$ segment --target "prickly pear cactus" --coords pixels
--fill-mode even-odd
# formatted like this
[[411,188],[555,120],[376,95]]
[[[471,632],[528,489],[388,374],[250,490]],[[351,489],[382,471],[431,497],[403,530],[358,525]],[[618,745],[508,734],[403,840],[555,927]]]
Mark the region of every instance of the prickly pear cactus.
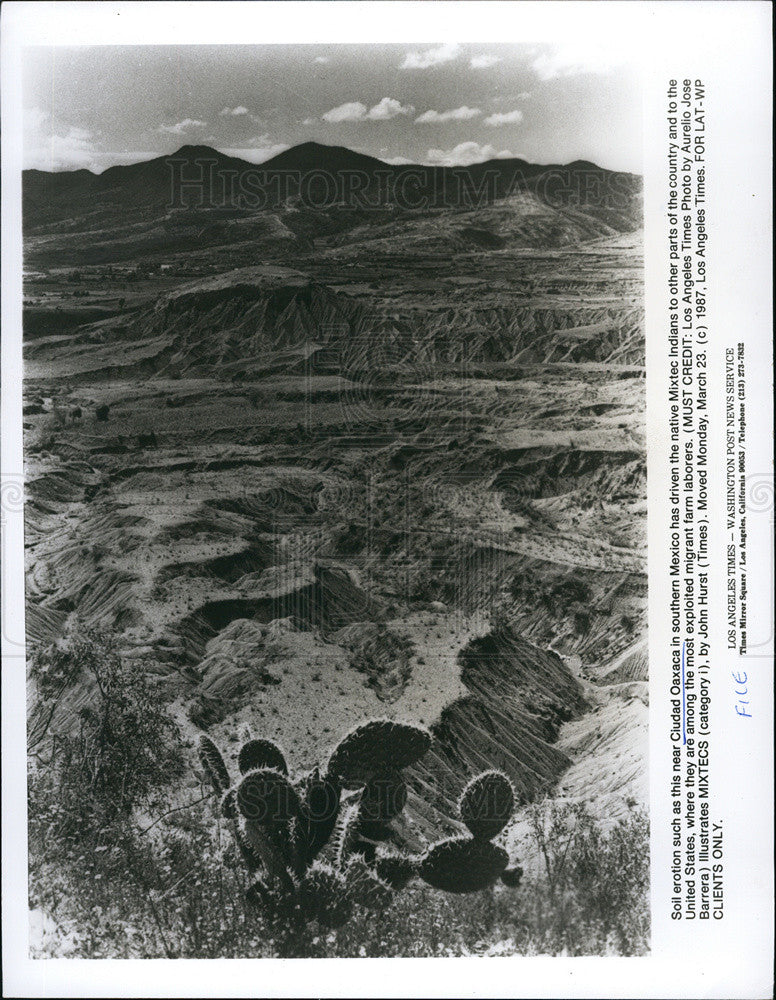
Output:
[[505,869],[501,874],[501,880],[507,887],[516,888],[520,884],[523,874],[523,869],[519,866]]
[[221,753],[209,737],[201,736],[198,757],[220,801],[220,813],[231,827],[240,855],[252,880],[245,897],[262,910],[270,925],[283,929],[287,946],[305,925],[314,921],[322,928],[336,928],[348,920],[356,907],[383,909],[416,875],[435,888],[455,893],[476,891],[491,886],[500,878],[507,885],[517,885],[523,870],[508,867],[507,853],[489,841],[504,829],[513,811],[516,797],[507,776],[496,771],[486,772],[468,783],[459,802],[460,818],[472,835],[444,840],[419,857],[401,853],[386,844],[393,837],[392,823],[404,810],[409,792],[401,770],[417,762],[430,747],[431,735],[421,728],[388,720],[374,720],[350,731],[332,752],[326,766],[298,776],[291,775],[281,748],[268,739],[251,739],[241,747],[237,759],[239,778],[233,783]]
[[321,777],[320,770],[316,767],[311,773],[303,778],[299,784],[299,788],[301,803],[299,820],[300,834],[304,839],[304,859],[306,864],[310,865],[329,841],[335,827],[340,808],[341,786],[336,780],[328,777]]
[[376,858],[375,871],[378,877],[385,883],[395,890],[400,891],[405,888],[417,873],[418,861],[408,856],[394,855],[381,855]]
[[300,806],[298,795],[287,777],[279,771],[268,768],[261,768],[247,772],[237,789],[236,798],[237,808],[245,819],[266,826],[288,823],[299,814]]
[[491,840],[501,832],[513,814],[515,803],[515,794],[511,783],[504,773],[496,771],[489,771],[473,779],[465,788],[459,801],[459,810],[461,818],[476,840]]
[[407,797],[407,787],[398,770],[388,770],[384,774],[371,778],[366,784],[362,792],[359,810],[360,817],[363,822],[388,823],[401,813],[406,805]]
[[279,747],[270,740],[260,739],[252,739],[244,744],[238,754],[238,766],[241,774],[246,774],[250,771],[266,768],[278,771],[284,775],[288,775],[288,768],[283,754]]
[[382,881],[376,873],[375,869],[359,855],[355,855],[348,860],[343,872],[347,887],[348,893],[354,903],[372,909],[378,909],[390,904],[393,894],[393,890],[388,883]]
[[432,737],[425,729],[388,720],[374,720],[351,731],[339,744],[330,757],[327,774],[338,777],[347,786],[364,784],[374,778],[394,769],[400,769],[416,763],[429,749]]
[[507,852],[487,841],[479,841],[472,838],[452,838],[435,845],[421,860],[418,871],[421,878],[433,887],[452,893],[466,893],[486,888],[492,885],[507,867],[509,860]]
[[432,847],[421,860],[417,872],[423,880],[436,888],[453,893],[465,893],[487,888],[501,878],[506,885],[518,884],[522,869],[513,869],[504,877],[510,860],[506,851],[489,842],[503,830],[514,811],[516,796],[510,781],[502,772],[489,771],[472,779],[464,790],[459,801],[459,815],[473,836],[450,838]]
[[301,906],[308,920],[317,920],[323,927],[334,928],[345,924],[352,914],[353,902],[348,893],[346,879],[344,875],[332,867],[317,862],[306,873],[300,885],[299,893]]
[[203,767],[217,793],[222,794],[231,786],[229,774],[220,751],[212,740],[205,735],[201,735],[199,745],[199,757]]
[[238,816],[238,812],[236,796],[237,794],[235,789],[229,788],[224,794],[221,801],[221,813],[223,817],[229,820],[237,820]]

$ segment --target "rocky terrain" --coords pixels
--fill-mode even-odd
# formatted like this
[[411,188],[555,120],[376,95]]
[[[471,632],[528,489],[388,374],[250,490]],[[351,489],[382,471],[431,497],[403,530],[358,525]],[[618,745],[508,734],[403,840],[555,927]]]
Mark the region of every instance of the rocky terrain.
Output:
[[[154,161],[95,174],[28,174],[25,180],[25,368],[27,628],[31,644],[53,643],[74,617],[118,630],[123,653],[161,679],[187,740],[203,729],[227,747],[251,733],[277,739],[293,766],[310,766],[351,725],[373,716],[407,719],[433,728],[434,750],[415,769],[403,838],[419,844],[451,826],[452,803],[469,776],[491,766],[504,769],[527,801],[542,793],[583,800],[610,819],[647,798],[646,520],[642,271],[639,179],[620,174],[620,200],[576,201],[539,182],[548,169],[523,165],[521,190],[509,190],[506,160],[488,203],[407,208],[392,194],[374,209],[339,199],[324,208],[306,205],[299,191],[256,209],[168,208],[163,165]],[[31,684],[30,733],[68,728],[91,696],[87,685],[68,690],[51,720],[41,717]],[[320,148],[299,147],[269,170],[343,168]],[[594,168],[574,163],[563,170],[575,182]],[[439,182],[441,168],[422,168],[425,187]],[[520,844],[520,817],[508,836]]]

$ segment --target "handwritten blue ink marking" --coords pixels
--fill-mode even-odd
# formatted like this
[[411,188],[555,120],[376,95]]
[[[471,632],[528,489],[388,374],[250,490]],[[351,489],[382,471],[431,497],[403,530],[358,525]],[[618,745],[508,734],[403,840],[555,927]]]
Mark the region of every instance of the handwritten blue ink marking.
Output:
[[686,745],[687,741],[686,736],[686,704],[685,681],[685,654],[686,640],[682,644],[681,667],[682,693],[682,729],[683,745]]

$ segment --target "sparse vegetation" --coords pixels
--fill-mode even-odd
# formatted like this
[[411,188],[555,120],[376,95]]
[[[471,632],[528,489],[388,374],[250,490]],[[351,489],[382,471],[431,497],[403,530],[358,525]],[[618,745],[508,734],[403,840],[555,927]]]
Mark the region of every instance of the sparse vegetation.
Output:
[[[141,841],[137,810],[159,808],[169,786],[181,773],[183,758],[177,730],[159,697],[158,689],[137,665],[121,660],[111,633],[76,624],[61,643],[38,650],[31,659],[31,673],[39,688],[38,725],[30,732],[33,743],[28,780],[30,883],[30,903],[54,914],[62,903],[82,914],[88,904],[99,914],[110,910],[120,919],[121,910],[147,908],[149,861],[147,845]],[[60,728],[57,712],[63,700],[74,695],[74,688],[89,694],[88,702]],[[94,943],[103,935],[86,920],[83,929]],[[123,908],[112,903],[112,894],[119,885]]]
[[51,751],[39,779],[51,794],[49,821],[54,823],[49,830],[59,842],[81,821],[91,828],[127,815],[180,772],[182,763],[177,730],[158,697],[158,690],[141,667],[119,657],[114,638],[109,632],[76,624],[61,643],[42,649],[33,656],[30,671],[37,682],[40,695],[38,725],[32,735],[34,745],[40,745],[62,699],[77,681],[91,696],[77,714],[77,720],[62,731],[55,731],[48,742]]
[[528,814],[532,839],[540,855],[543,869],[538,881],[543,890],[540,896],[527,900],[530,912],[527,916],[539,938],[551,953],[586,954],[610,953],[632,955],[646,953],[649,937],[649,821],[645,810],[632,806],[628,817],[605,829],[584,804],[550,801],[529,807]]

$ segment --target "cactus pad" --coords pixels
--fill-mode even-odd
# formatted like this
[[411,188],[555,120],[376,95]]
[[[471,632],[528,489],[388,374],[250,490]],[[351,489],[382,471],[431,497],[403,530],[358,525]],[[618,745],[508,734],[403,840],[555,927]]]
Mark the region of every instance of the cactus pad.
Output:
[[235,822],[233,831],[237,847],[249,872],[254,872],[262,868],[263,862],[261,853],[255,849],[244,828],[240,826],[239,822]]
[[380,821],[359,821],[358,828],[358,832],[360,836],[372,841],[382,842],[390,838],[392,831],[388,824]]
[[342,925],[350,918],[352,911],[352,904],[344,877],[329,866],[315,865],[308,871],[300,887],[299,893],[302,907],[307,919],[316,919],[323,927],[334,928]]
[[305,780],[301,787],[303,802],[300,817],[300,824],[306,839],[306,847],[305,856],[307,863],[311,862],[328,841],[334,829],[339,813],[341,790],[338,782],[320,776],[320,771],[316,768]]
[[362,792],[360,808],[360,819],[365,822],[388,822],[401,813],[406,803],[407,797],[407,787],[398,771],[393,770],[374,777],[368,781]]
[[286,823],[298,815],[300,806],[296,791],[285,776],[277,771],[265,768],[249,772],[243,779],[237,790],[236,799],[238,809],[247,820],[262,825],[271,825],[281,823]]
[[510,780],[499,771],[489,771],[473,779],[465,788],[459,802],[459,810],[462,819],[476,840],[490,840],[501,832],[512,815],[515,804],[515,795]]
[[358,905],[370,908],[379,908],[389,905],[393,898],[393,891],[390,885],[382,881],[371,867],[359,856],[355,856],[350,859],[344,873],[349,895],[353,902]]
[[520,884],[523,874],[523,869],[519,866],[505,869],[501,874],[501,879],[502,883],[509,887],[514,888]]
[[288,828],[288,824],[282,825],[267,826],[247,819],[242,825],[238,825],[238,841],[246,845],[250,857],[256,860],[254,868],[263,868],[273,881],[273,888],[279,887],[285,894],[293,890],[293,879],[287,867],[285,853],[278,843],[278,834],[284,835]]
[[475,840],[467,838],[452,838],[435,845],[421,860],[418,873],[422,879],[432,886],[447,892],[463,893],[481,890],[493,884],[508,865],[508,854],[488,841]]
[[215,790],[218,794],[222,794],[231,786],[231,781],[221,753],[215,743],[207,736],[203,734],[200,738],[199,745],[199,759]]
[[353,849],[353,854],[361,857],[367,863],[372,865],[375,860],[377,851],[377,845],[371,841],[365,840],[359,840],[355,845]]
[[238,814],[236,796],[236,791],[230,788],[224,795],[221,801],[221,813],[223,817],[229,820],[233,820],[237,818]]
[[344,867],[348,858],[355,850],[360,840],[358,817],[358,804],[350,803],[343,808],[338,817],[332,836],[332,842],[334,846],[334,856],[339,867]]
[[239,751],[238,762],[240,773],[244,775],[253,770],[267,768],[279,771],[283,774],[288,775],[288,768],[283,754],[279,747],[272,741],[263,739],[254,739],[245,743]]
[[351,731],[340,743],[331,755],[328,768],[329,775],[338,777],[347,784],[361,784],[386,771],[393,771],[415,763],[427,752],[431,741],[430,734],[422,728],[386,720],[374,720]]
[[375,872],[380,879],[396,891],[403,890],[416,873],[417,863],[412,859],[399,856],[384,856],[377,859],[375,866]]
[[308,813],[315,822],[332,822],[332,827],[337,815],[340,801],[341,791],[339,784],[327,778],[322,778],[317,768],[308,777],[303,785],[304,803]]

